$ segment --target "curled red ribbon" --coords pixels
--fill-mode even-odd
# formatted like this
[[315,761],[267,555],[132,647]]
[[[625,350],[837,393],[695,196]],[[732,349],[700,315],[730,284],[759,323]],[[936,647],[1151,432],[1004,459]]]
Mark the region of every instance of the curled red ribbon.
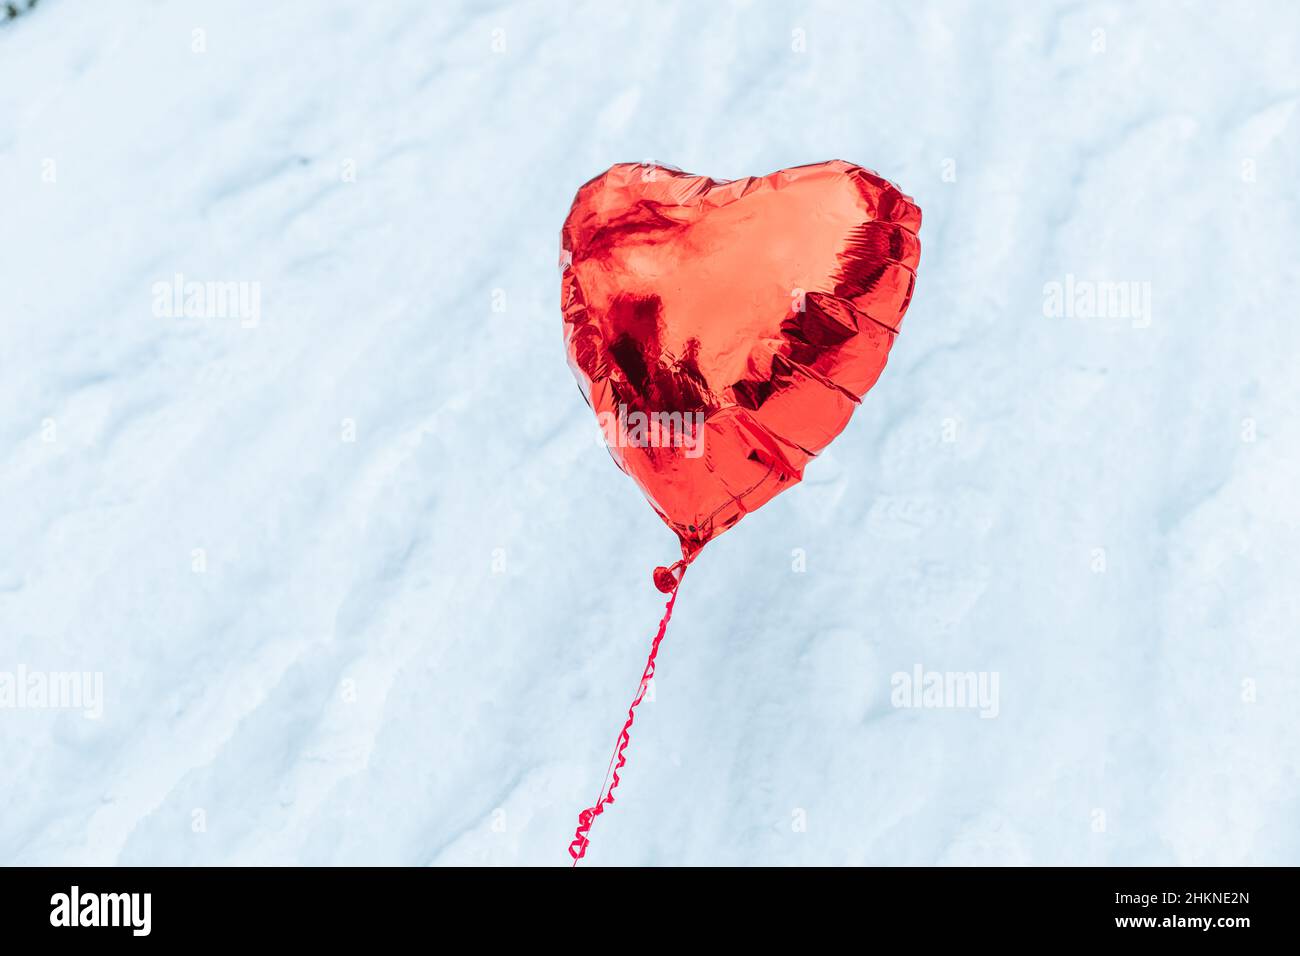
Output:
[[[605,806],[614,803],[614,791],[620,781],[619,772],[626,764],[625,751],[630,742],[630,730],[634,721],[634,711],[644,698],[649,682],[654,676],[657,653],[666,632],[681,581],[684,576],[686,561],[672,565],[671,569],[656,568],[656,584],[670,595],[656,635],[652,642],[648,658],[635,696],[629,707],[626,720],[621,730],[602,785],[601,793],[595,804],[580,813],[578,825],[568,851],[573,860],[572,867],[584,856],[590,843],[589,833],[596,818],[604,812]],[[671,577],[671,587],[663,587],[668,581],[665,575]],[[679,573],[673,574],[680,567]]]

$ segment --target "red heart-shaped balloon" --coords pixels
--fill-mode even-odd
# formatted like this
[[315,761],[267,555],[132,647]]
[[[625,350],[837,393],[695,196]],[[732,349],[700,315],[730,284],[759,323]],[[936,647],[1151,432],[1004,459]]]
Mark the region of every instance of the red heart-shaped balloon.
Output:
[[877,380],[912,294],[919,255],[920,210],[908,196],[874,173],[841,160],[779,171],[764,177],[722,182],[656,165],[617,164],[579,189],[563,228],[563,309],[568,356],[583,393],[600,420],[613,456],[681,540],[687,563],[706,542],[801,478],[804,465],[844,429],[855,406]]

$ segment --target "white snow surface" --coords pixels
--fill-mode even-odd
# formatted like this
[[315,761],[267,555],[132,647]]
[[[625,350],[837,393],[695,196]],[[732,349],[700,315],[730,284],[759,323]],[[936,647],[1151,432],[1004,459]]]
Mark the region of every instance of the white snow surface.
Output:
[[[676,557],[676,540],[603,449],[565,360],[558,297],[559,230],[576,188],[615,162],[655,160],[723,180],[838,157],[873,168],[915,197],[924,214],[918,288],[883,377],[805,480],[711,543],[686,577],[614,807],[596,823],[586,864],[1300,864],[1300,656],[1298,635],[1300,190],[1300,7],[1292,3],[825,3],[79,2],[47,0],[0,31],[0,672],[102,674],[102,715],[38,706],[0,708],[0,862],[20,864],[565,864],[578,812],[594,799],[663,605],[649,572]],[[997,675],[998,713],[894,706],[892,675],[915,669]],[[258,318],[158,316],[153,287],[174,277],[258,284]],[[1071,277],[1150,289],[1149,317],[1045,316],[1045,285]]]

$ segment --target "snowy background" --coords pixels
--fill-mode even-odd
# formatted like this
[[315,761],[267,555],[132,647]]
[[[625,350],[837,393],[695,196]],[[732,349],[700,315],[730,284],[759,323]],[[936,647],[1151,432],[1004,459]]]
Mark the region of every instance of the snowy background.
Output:
[[[1300,190],[1300,8],[1290,3],[530,3],[46,0],[0,29],[0,671],[102,673],[102,717],[35,706],[0,709],[0,863],[564,864],[578,811],[592,802],[663,605],[649,571],[676,556],[676,541],[601,447],[563,355],[556,261],[560,226],[576,187],[614,162],[652,159],[724,179],[838,157],[872,167],[913,195],[925,213],[918,289],[883,378],[807,479],[712,543],[686,578],[615,806],[597,822],[587,864],[1020,864],[1300,863],[1300,652],[1298,642]],[[915,669],[997,674],[999,713],[893,707],[890,675]],[[258,284],[258,318],[159,316],[153,290],[175,276]],[[1045,284],[1139,282],[1152,296],[1149,318],[1045,316]]]

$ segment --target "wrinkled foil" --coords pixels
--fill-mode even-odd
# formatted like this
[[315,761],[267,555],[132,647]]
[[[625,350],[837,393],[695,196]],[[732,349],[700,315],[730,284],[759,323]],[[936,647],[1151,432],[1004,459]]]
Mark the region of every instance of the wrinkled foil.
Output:
[[919,256],[920,208],[894,185],[860,166],[833,161],[732,181],[718,181],[657,165],[619,164],[580,187],[562,230],[562,305],[567,355],[581,390],[604,428],[611,454],[681,541],[683,561],[688,563],[708,541],[801,479],[806,464],[843,430],[858,402],[877,381],[912,295]]

